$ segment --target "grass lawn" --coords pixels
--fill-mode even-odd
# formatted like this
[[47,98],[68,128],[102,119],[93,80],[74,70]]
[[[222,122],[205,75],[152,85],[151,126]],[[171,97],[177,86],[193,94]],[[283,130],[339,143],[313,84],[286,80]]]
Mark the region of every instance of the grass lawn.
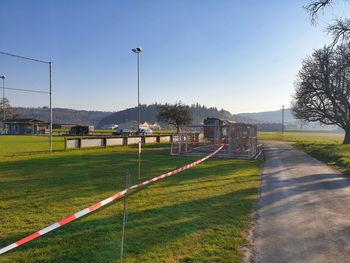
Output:
[[[179,174],[130,192],[128,196],[128,222],[126,227],[125,254],[125,262],[239,262],[241,253],[239,248],[243,241],[242,233],[247,223],[247,217],[258,194],[258,178],[260,161],[239,160],[212,158],[197,166]],[[122,190],[125,183],[125,172],[128,168],[132,176],[132,184],[138,183],[137,176],[137,147],[114,147],[113,148],[26,155],[0,158],[0,248],[5,246],[39,230]],[[66,225],[0,256],[0,262],[119,262],[122,221],[122,201],[118,200],[109,205]],[[156,148],[160,145],[148,145],[144,150],[142,157],[142,180],[148,179],[184,165],[198,159],[193,157],[170,157],[168,149]]]
[[298,142],[295,146],[319,160],[329,165],[334,166],[344,173],[346,175],[350,175],[350,145],[346,145],[323,142],[321,143]]
[[338,133],[313,132],[285,132],[282,136],[282,132],[258,132],[258,139],[261,140],[282,140],[286,141],[303,142],[327,143],[341,143],[344,138],[344,134]]
[[[21,153],[38,152],[45,152],[49,151],[49,136],[33,136],[27,135],[29,136],[21,135],[4,135],[0,137],[0,155],[8,155]],[[64,150],[64,137],[53,137],[53,150],[55,151],[60,150]]]

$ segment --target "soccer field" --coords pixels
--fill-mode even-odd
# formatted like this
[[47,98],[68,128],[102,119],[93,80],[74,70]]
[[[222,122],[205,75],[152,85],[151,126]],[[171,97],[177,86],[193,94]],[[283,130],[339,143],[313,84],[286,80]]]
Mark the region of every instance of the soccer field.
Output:
[[[49,151],[49,136],[13,135],[2,135],[0,138],[0,155],[10,155],[22,153],[45,152]],[[53,151],[64,150],[64,137],[60,137],[54,136],[53,139]]]
[[[247,223],[247,217],[258,194],[259,161],[239,160],[212,158],[195,167],[173,176],[129,192],[127,205],[128,215],[125,238],[125,262],[239,262],[241,254],[240,247],[243,241],[242,233]],[[1,193],[0,212],[0,248],[8,245],[118,192],[124,189],[126,168],[131,172],[133,184],[140,182],[137,178],[137,147],[114,147],[113,148],[14,156],[1,158],[0,163],[0,189]],[[0,256],[0,262],[119,262],[122,222],[122,200],[118,199],[113,203]],[[198,159],[193,157],[169,157],[169,149],[158,148],[170,145],[149,145],[144,150],[142,156],[142,181],[180,167]]]

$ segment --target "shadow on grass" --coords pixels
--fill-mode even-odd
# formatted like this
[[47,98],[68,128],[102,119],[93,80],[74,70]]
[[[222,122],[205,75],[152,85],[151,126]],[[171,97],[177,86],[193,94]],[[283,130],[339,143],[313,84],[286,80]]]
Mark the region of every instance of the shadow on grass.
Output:
[[[245,217],[251,208],[251,195],[257,192],[257,188],[249,188],[242,190],[234,191],[230,193],[186,202],[179,204],[140,211],[129,209],[128,223],[126,229],[125,254],[127,260],[133,259],[137,261],[142,259],[146,262],[152,262],[152,256],[157,263],[173,257],[172,253],[165,251],[171,247],[175,252],[179,250],[180,256],[184,253],[190,262],[192,257],[201,258],[201,253],[205,252],[207,259],[221,258],[220,262],[230,262],[225,260],[239,256],[238,248],[241,240],[235,240],[235,236],[241,238],[240,231],[245,225]],[[95,219],[93,215],[86,217],[52,232],[30,243],[16,249],[17,252],[37,256],[39,248],[51,247],[44,261],[35,262],[115,262],[120,258],[120,242],[122,222],[122,211],[121,206],[115,216],[109,216]],[[227,240],[231,240],[231,244],[226,243],[225,254],[217,255],[215,249],[211,252],[207,250],[207,246],[215,248],[223,245]],[[60,252],[56,254],[56,248],[53,244],[59,243]],[[197,248],[187,252],[186,246],[193,246]],[[98,210],[101,214],[108,207]],[[152,255],[155,251],[159,255]]]

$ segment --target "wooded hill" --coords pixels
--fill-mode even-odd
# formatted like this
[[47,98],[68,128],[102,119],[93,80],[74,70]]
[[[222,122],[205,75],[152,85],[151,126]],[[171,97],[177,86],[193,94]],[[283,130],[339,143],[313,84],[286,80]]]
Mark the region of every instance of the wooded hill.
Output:
[[[137,120],[138,112],[137,106],[116,112],[92,111],[67,109],[65,108],[53,108],[53,123],[69,124],[94,125],[97,129],[106,124],[118,123],[130,120]],[[256,124],[271,123],[277,124],[281,122],[281,110],[252,113],[231,114],[230,112],[223,109],[219,110],[213,106],[209,108],[198,103],[188,106],[192,114],[194,124],[202,123],[205,118],[210,117],[215,117],[233,120],[237,122],[252,123]],[[14,112],[24,118],[36,118],[42,120],[49,121],[49,108],[47,107],[32,108],[14,107]],[[326,126],[321,126],[317,123],[307,124],[301,122],[294,119],[289,109],[285,109],[285,123],[289,125],[292,129],[298,128],[311,129],[333,129],[336,127]],[[152,123],[157,122],[157,116],[160,104],[155,103],[155,104],[141,106],[141,120],[142,122],[146,121]]]
[[[250,118],[244,116],[236,115],[231,114],[230,112],[223,109],[219,110],[215,107],[211,107],[209,108],[203,105],[197,104],[190,105],[188,109],[192,112],[193,124],[198,124],[203,123],[204,118],[211,117],[222,118],[236,121],[237,122],[245,122],[250,123],[255,121]],[[114,113],[102,119],[97,126],[100,127],[105,124],[118,123],[128,120],[138,120],[138,108],[134,107],[119,111]],[[147,121],[152,123],[157,122],[157,116],[159,112],[159,108],[160,104],[155,103],[150,105],[141,105],[141,122]]]
[[[138,120],[138,107],[133,107],[121,111],[115,112],[92,111],[68,109],[64,108],[53,108],[53,123],[76,124],[88,124],[93,125],[97,128],[99,128],[105,124],[120,123],[129,120]],[[213,117],[229,119],[238,122],[254,122],[254,120],[245,116],[233,115],[228,111],[222,109],[220,110],[214,107],[209,108],[203,105],[198,104],[194,104],[188,107],[192,114],[194,124],[202,123],[205,118],[209,117]],[[50,112],[48,107],[29,108],[21,107],[14,107],[15,113],[20,115],[23,118],[35,118],[46,121],[49,121]],[[157,122],[157,115],[159,111],[158,107],[162,104],[155,103],[150,105],[141,105],[141,120],[142,122],[146,121],[152,123]]]
[[[94,125],[96,126],[102,119],[112,114],[113,112],[94,111],[78,110],[69,109],[63,108],[53,108],[53,123],[69,124]],[[20,107],[14,107],[14,112],[19,115],[23,118],[34,118],[46,121],[49,121],[50,117],[50,109],[47,107],[30,108]]]

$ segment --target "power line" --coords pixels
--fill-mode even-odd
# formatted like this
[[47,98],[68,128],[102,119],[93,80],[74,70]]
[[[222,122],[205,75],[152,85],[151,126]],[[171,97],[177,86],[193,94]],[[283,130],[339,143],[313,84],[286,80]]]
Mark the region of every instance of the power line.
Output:
[[[20,91],[25,91],[32,92],[49,94],[50,100],[50,142],[49,151],[52,152],[52,123],[53,119],[52,104],[52,62],[50,61],[46,61],[32,58],[28,57],[21,56],[5,52],[1,51],[0,50],[0,54],[9,56],[22,59],[28,60],[41,63],[48,64],[49,64],[49,68],[50,84],[49,92],[47,93],[39,91],[27,90],[22,90]],[[5,91],[5,88],[2,90]]]
[[50,64],[50,62],[36,59],[22,56],[17,55],[8,53],[6,52],[0,51],[0,55],[1,54],[5,55],[19,58],[29,60],[43,63]]
[[10,90],[22,91],[26,92],[39,93],[46,94],[50,94],[50,92],[41,91],[35,90],[22,89],[16,88],[0,87],[1,89]]

